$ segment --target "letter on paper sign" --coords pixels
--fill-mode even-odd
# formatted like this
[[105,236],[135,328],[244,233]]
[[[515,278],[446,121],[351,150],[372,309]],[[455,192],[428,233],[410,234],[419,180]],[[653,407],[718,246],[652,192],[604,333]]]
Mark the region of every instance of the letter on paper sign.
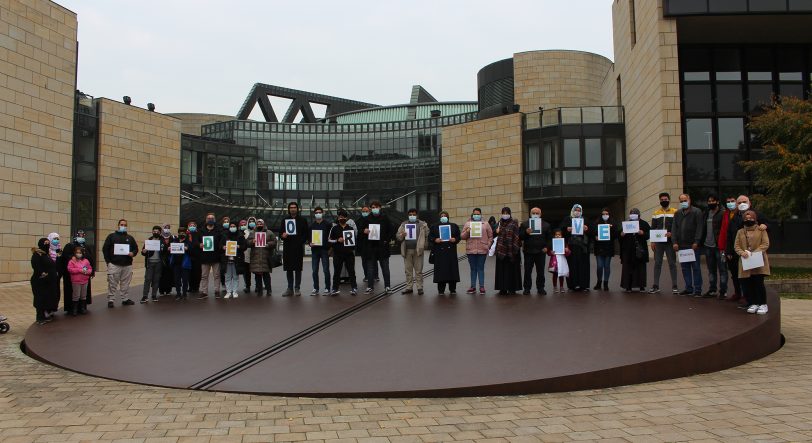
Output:
[[267,243],[267,239],[266,234],[265,232],[256,232],[255,235],[254,242],[254,246],[257,247],[266,247]]
[[203,250],[205,252],[209,252],[214,251],[214,237],[212,236],[204,236],[203,238],[202,236]]
[[296,220],[294,219],[285,219],[285,231],[289,236],[293,235],[297,235],[297,231]]
[[668,239],[666,235],[667,231],[668,230],[651,230],[650,233],[650,241],[653,243],[663,243],[667,242]]
[[529,220],[529,226],[531,230],[531,235],[541,235],[542,233],[542,220],[539,218],[532,218],[530,219]]
[[237,241],[227,241],[226,244],[226,248],[225,255],[229,257],[234,257],[237,255],[238,243]]
[[599,224],[597,227],[597,239],[600,241],[607,241],[611,240],[611,225],[607,224]]
[[482,238],[482,222],[471,222],[470,225],[470,237],[473,238]]
[[562,238],[553,238],[552,241],[553,249],[553,253],[556,255],[564,255],[565,253],[565,240]]
[[368,239],[372,241],[376,241],[380,240],[381,225],[379,224],[371,224],[367,226],[369,230]]
[[170,243],[170,253],[173,254],[184,254],[184,243]]
[[406,233],[405,239],[408,240],[417,240],[417,225],[415,224],[406,224],[405,227],[405,235]]
[[347,247],[354,247],[356,242],[355,239],[355,234],[354,230],[346,230],[348,231],[343,231],[344,241],[344,246]]
[[145,249],[148,251],[160,251],[160,240],[146,240],[145,243]]
[[323,245],[322,230],[318,229],[315,229],[311,231],[311,246],[321,246]]
[[696,260],[695,252],[691,249],[678,250],[678,261],[681,263],[695,262]]
[[571,221],[572,232],[570,233],[573,235],[578,235],[582,236],[583,234],[584,223],[583,218],[572,218]]

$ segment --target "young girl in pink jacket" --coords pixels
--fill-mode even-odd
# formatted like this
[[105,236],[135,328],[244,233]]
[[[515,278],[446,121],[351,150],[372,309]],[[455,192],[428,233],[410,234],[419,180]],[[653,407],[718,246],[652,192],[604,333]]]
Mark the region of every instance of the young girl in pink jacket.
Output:
[[73,304],[71,312],[71,316],[76,316],[77,312],[83,314],[87,313],[86,304],[87,288],[89,279],[93,270],[88,259],[84,258],[84,248],[78,247],[74,250],[74,255],[68,262],[67,268],[70,275],[73,292],[72,296]]

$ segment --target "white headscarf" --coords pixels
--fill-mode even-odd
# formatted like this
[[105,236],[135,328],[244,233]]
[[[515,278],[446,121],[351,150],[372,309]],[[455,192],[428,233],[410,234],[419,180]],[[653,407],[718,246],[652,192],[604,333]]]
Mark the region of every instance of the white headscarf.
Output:
[[51,259],[55,261],[57,258],[57,252],[60,248],[60,246],[56,245],[54,245],[53,240],[55,239],[59,239],[60,237],[58,233],[54,232],[51,232],[47,237],[50,243],[50,247],[49,252]]

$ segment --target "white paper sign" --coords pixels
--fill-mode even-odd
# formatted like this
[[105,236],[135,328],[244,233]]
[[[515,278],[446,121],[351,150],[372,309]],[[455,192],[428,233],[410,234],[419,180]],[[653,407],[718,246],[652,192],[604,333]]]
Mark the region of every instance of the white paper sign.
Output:
[[553,238],[552,240],[553,252],[556,255],[564,255],[565,253],[565,240],[562,238]]
[[650,241],[653,243],[664,243],[668,241],[668,239],[666,235],[667,234],[667,230],[651,230],[650,233]]
[[128,244],[114,244],[114,255],[128,255],[130,252],[130,245]]
[[531,235],[541,235],[542,233],[542,220],[539,218],[530,218],[529,221],[529,226],[531,230],[530,236]]
[[184,247],[184,243],[170,243],[170,253],[173,254],[184,254],[185,252]]
[[346,247],[353,247],[356,245],[355,232],[354,230],[345,230],[347,231],[343,231],[344,245]]
[[622,222],[623,228],[623,233],[626,234],[637,234],[640,229],[639,226],[639,221],[635,220],[636,221],[624,221]]
[[582,236],[584,231],[584,222],[583,218],[572,218],[571,221],[571,227],[572,229],[571,234],[574,235],[578,235]]
[[296,219],[285,219],[284,225],[285,227],[285,231],[289,236],[293,235],[297,235],[297,232]]
[[691,249],[678,250],[678,261],[681,263],[696,262],[696,257],[695,252]]
[[482,238],[483,234],[483,222],[471,222],[469,226],[470,230],[470,237],[473,238]]
[[257,232],[255,233],[254,242],[254,246],[263,248],[266,247],[267,242],[266,241],[267,237],[265,232]]
[[160,251],[160,240],[146,240],[145,243],[145,250],[150,251]]
[[765,266],[764,265],[764,260],[763,253],[760,251],[756,252],[752,252],[749,258],[741,257],[742,269],[745,271]]
[[597,241],[607,241],[611,240],[611,224],[599,224],[597,227]]
[[368,239],[372,241],[376,241],[380,240],[381,230],[381,225],[379,224],[371,224],[367,226],[369,230]]
[[405,230],[405,239],[411,241],[417,240],[417,225],[415,224],[406,224],[404,228]]
[[319,229],[313,229],[311,232],[311,246],[323,246],[323,231]]

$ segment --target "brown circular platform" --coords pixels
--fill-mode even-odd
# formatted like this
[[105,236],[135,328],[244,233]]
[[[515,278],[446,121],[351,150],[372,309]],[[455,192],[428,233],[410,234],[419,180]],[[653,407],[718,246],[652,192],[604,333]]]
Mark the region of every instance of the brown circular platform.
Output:
[[[520,296],[472,295],[438,296],[428,276],[426,295],[323,296],[279,297],[242,296],[235,300],[172,301],[164,297],[161,302],[108,310],[103,303],[93,304],[90,315],[80,318],[61,318],[45,326],[32,326],[25,335],[25,352],[43,361],[81,373],[118,380],[169,387],[302,396],[460,396],[519,394],[600,388],[666,379],[725,369],[763,357],[781,348],[779,297],[769,295],[770,313],[763,316],[749,315],[726,302],[675,296],[600,292]],[[468,265],[461,263],[464,281]]]

